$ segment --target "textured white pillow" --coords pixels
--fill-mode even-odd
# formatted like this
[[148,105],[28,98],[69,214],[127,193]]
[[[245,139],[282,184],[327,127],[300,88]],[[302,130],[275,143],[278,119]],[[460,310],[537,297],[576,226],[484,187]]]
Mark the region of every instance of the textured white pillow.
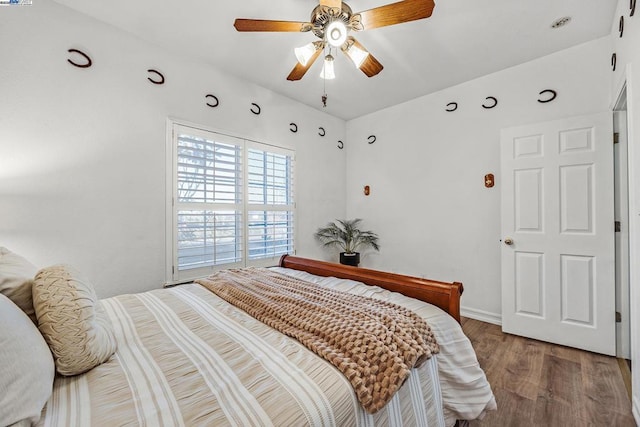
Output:
[[40,331],[50,348],[53,355],[57,371],[63,375],[76,375],[87,371],[109,359],[116,349],[116,342],[114,337],[112,324],[100,307],[93,286],[74,269],[66,265],[57,265],[40,270],[36,275],[33,287],[33,302]]
[[40,418],[42,410],[51,395],[55,371],[52,355],[46,343],[36,327],[30,320],[23,311],[4,295],[0,295],[0,426],[6,426],[23,421],[27,425],[37,422]]
[[32,300],[32,289],[33,279],[37,271],[36,267],[24,258],[12,252],[6,248],[0,246],[0,293],[8,297],[30,317],[35,324],[36,318],[34,311]]

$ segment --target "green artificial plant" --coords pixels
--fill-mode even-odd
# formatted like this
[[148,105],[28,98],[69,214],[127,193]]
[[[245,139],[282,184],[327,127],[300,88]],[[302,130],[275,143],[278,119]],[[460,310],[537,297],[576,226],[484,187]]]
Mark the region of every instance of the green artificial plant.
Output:
[[337,222],[329,222],[326,227],[319,228],[315,234],[315,238],[321,242],[326,247],[337,247],[349,255],[357,252],[359,248],[371,247],[379,252],[379,246],[378,242],[379,238],[377,234],[371,231],[363,231],[358,228],[363,219],[353,219],[351,220],[337,220]]

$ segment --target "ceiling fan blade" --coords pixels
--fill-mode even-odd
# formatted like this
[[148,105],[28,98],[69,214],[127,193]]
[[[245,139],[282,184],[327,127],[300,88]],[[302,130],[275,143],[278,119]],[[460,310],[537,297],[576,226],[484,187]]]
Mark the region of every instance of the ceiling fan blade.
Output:
[[235,19],[234,26],[237,31],[244,32],[301,32],[308,31],[312,28],[311,24],[306,22],[284,21],[249,19]]
[[372,77],[378,74],[384,68],[380,62],[361,44],[353,37],[349,36],[342,48],[342,50],[354,63],[359,69],[369,77]]
[[337,8],[341,9],[342,5],[342,1],[340,0],[320,0],[320,5],[325,6],[332,8]]
[[382,27],[426,18],[430,17],[434,8],[435,4],[433,0],[406,0],[382,6],[364,11],[359,13],[360,17],[360,21],[364,30]]
[[[305,66],[298,62],[297,61],[296,65],[290,73],[287,78],[287,80],[292,81],[296,81],[301,79],[306,73],[316,60],[320,54],[323,50],[323,47],[317,49],[313,55],[312,55]],[[318,45],[322,46],[322,42]]]
[[383,70],[383,66],[373,55],[369,54],[367,58],[363,63],[360,68],[368,77],[372,77],[376,75]]

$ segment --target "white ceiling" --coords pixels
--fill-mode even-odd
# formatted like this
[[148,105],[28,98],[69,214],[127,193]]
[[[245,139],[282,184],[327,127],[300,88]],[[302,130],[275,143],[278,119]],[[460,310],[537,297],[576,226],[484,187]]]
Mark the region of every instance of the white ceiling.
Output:
[[[311,11],[317,4],[318,0],[245,0],[241,1],[165,0],[55,0],[60,3],[124,30],[152,43],[185,53],[247,80],[335,116],[348,120],[579,44],[610,34],[616,0],[438,0],[431,18],[352,34],[384,65],[384,71],[369,79],[340,53],[335,62],[337,79],[325,82],[329,105],[323,109],[321,101],[324,82],[319,76],[323,61],[318,60],[301,81],[291,82],[285,79],[296,62],[293,49],[316,39],[312,33],[238,33],[233,26],[235,17],[299,21],[308,21]],[[352,0],[347,3],[357,12],[393,2],[393,0]],[[565,16],[573,17],[569,24],[558,29],[550,28],[554,20]]]

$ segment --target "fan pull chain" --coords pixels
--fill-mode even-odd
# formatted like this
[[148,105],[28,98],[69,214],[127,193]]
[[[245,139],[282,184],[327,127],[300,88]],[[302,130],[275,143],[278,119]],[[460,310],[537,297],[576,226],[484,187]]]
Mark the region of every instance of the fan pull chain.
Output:
[[[323,91],[324,93],[321,98],[323,106],[323,108],[326,108],[327,104],[328,94],[327,96],[326,85],[326,78],[323,78]],[[323,58],[323,73],[325,70],[326,62]],[[331,49],[329,46],[329,56],[331,53]],[[326,54],[326,49],[325,52]]]

